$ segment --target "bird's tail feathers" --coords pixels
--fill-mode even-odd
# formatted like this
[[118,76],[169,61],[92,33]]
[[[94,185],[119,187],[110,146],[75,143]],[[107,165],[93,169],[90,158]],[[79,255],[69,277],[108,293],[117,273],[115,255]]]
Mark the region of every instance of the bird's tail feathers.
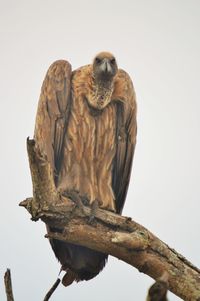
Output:
[[69,269],[67,269],[67,271],[63,277],[62,280],[62,284],[66,287],[72,284],[75,279],[77,281],[78,279],[78,275],[74,272]]

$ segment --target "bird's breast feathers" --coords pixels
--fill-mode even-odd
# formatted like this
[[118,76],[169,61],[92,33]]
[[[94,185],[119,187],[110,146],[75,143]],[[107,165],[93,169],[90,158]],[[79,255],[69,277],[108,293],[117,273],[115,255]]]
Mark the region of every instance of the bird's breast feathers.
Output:
[[[116,152],[117,109],[115,100],[125,102],[126,98],[126,88],[127,82],[120,79],[121,74],[117,75],[110,89],[107,90],[103,88],[100,92],[95,86],[91,66],[89,65],[76,70],[73,74],[72,79],[72,104],[67,131],[64,142],[64,151],[63,164],[61,168],[58,186],[61,192],[69,190],[74,190],[79,191],[81,195],[85,196],[91,203],[96,199],[100,202],[102,208],[115,210],[115,196],[112,187],[112,168],[113,162]],[[103,108],[98,108],[98,102],[103,102]]]
[[[113,210],[115,210],[115,199],[112,187],[112,163],[116,150],[115,135],[116,137],[116,108],[115,103],[110,103],[98,114],[94,115],[88,105],[87,100],[91,82],[88,79],[87,88],[82,74],[78,74],[81,78],[81,80],[74,79],[75,86],[73,86],[73,97],[68,127],[64,143],[64,152],[63,165],[60,174],[60,180],[57,187],[62,191],[75,190],[79,191],[81,195],[86,197],[91,203],[96,199],[101,203],[101,207]],[[80,84],[82,88],[79,87]]]

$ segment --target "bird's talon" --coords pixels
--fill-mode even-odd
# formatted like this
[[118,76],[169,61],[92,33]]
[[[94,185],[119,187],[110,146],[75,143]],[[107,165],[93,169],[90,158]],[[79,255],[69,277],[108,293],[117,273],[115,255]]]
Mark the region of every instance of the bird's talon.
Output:
[[88,220],[88,224],[92,226],[96,225],[95,224],[95,216],[94,215],[90,215]]
[[84,212],[84,205],[80,196],[78,192],[74,190],[75,191],[68,191],[64,192],[63,196],[64,195],[66,197],[70,198],[81,211]]
[[94,200],[91,205],[91,211],[88,222],[90,225],[94,225],[95,223],[94,224],[95,220],[95,216],[97,211],[99,207],[99,202],[98,200]]

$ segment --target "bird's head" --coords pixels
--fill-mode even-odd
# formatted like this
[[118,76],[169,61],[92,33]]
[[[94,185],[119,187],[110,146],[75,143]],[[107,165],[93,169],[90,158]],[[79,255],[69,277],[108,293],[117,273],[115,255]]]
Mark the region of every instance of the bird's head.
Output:
[[93,62],[93,71],[94,77],[96,81],[105,82],[105,83],[108,82],[112,81],[118,70],[117,63],[115,58],[111,53],[107,52],[102,52],[98,54],[97,54],[94,59]]

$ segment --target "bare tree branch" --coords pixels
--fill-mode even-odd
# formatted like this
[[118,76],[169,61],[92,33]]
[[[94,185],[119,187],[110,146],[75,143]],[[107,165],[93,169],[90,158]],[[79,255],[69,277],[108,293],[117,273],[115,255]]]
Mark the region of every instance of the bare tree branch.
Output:
[[48,238],[53,238],[72,243],[85,246],[102,252],[110,254],[126,262],[156,280],[161,277],[165,273],[167,273],[169,290],[181,298],[188,301],[200,300],[200,270],[182,256],[168,246],[145,228],[129,218],[125,217],[100,209],[96,211],[96,221],[95,225],[88,224],[88,218],[90,215],[90,208],[85,206],[80,208],[68,198],[62,196],[57,192],[54,184],[53,175],[49,164],[43,156],[35,149],[33,140],[28,140],[27,143],[29,159],[33,185],[33,198],[27,199],[19,204],[28,210],[34,220],[40,219],[49,225],[64,230],[60,233],[49,233]]
[[13,293],[12,291],[12,287],[11,274],[10,269],[7,269],[7,270],[4,276],[5,292],[6,290],[7,301],[14,301]]
[[60,281],[59,277],[47,293],[43,301],[48,301],[54,292],[57,288],[60,283],[61,279]]

